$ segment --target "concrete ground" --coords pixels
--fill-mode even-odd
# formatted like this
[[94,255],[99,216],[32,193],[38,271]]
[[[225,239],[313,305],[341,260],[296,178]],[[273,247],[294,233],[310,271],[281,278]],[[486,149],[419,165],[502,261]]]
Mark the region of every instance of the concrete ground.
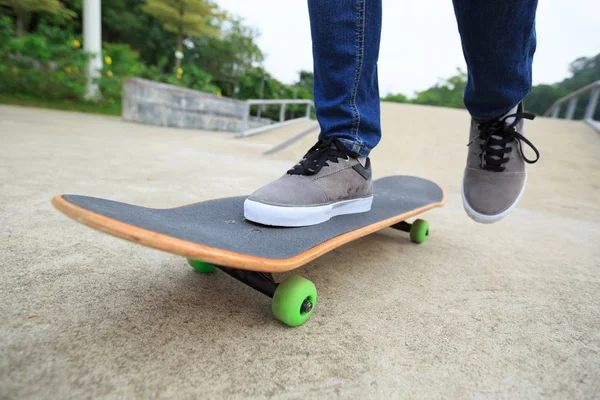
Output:
[[541,152],[541,160],[529,168],[528,189],[519,207],[506,220],[491,226],[478,225],[465,216],[460,199],[460,181],[466,152],[468,117],[465,111],[405,105],[383,104],[384,141],[373,153],[374,175],[413,174],[437,181],[448,191],[447,207],[426,213],[433,230],[424,245],[411,244],[404,233],[388,230],[337,249],[294,272],[314,281],[319,290],[319,306],[307,324],[297,328],[288,328],[271,317],[270,300],[220,272],[209,275],[196,274],[182,258],[102,234],[66,218],[50,205],[51,196],[61,193],[85,194],[154,207],[167,207],[217,197],[246,194],[283,173],[315,140],[314,134],[271,156],[262,153],[302,129],[292,127],[246,139],[234,139],[228,134],[168,129],[126,123],[117,118],[0,106],[0,399],[57,398],[321,398],[598,398],[600,383],[600,136],[582,122],[537,119],[527,125],[527,134]]

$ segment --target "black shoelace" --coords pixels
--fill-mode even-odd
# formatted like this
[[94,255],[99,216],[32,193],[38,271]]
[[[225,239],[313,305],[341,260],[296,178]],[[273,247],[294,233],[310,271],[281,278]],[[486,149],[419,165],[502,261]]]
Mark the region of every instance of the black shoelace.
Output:
[[287,172],[289,175],[313,175],[317,173],[325,166],[329,166],[329,162],[338,163],[340,159],[358,158],[357,154],[347,149],[338,138],[327,138],[317,142],[306,154],[300,162]]
[[[520,112],[508,115],[500,119],[482,122],[478,124],[479,135],[472,140],[468,145],[469,146],[478,139],[485,141],[480,146],[481,152],[481,168],[487,170],[501,172],[505,170],[504,164],[509,161],[508,154],[513,150],[509,146],[507,149],[506,145],[516,140],[518,144],[520,152],[525,162],[532,164],[538,161],[540,154],[536,147],[527,139],[523,135],[516,131],[516,126],[521,119],[526,119],[533,120],[536,116],[529,113]],[[536,158],[533,160],[528,159],[524,154],[522,147],[522,142],[524,142],[536,153]],[[508,125],[504,122],[509,118],[514,118],[514,122]]]

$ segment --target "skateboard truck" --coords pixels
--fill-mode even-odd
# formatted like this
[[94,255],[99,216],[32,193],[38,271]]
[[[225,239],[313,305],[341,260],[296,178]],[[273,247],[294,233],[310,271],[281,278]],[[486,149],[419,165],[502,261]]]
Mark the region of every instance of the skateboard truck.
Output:
[[429,225],[427,221],[418,219],[413,223],[409,223],[405,221],[402,221],[396,224],[390,226],[391,228],[405,232],[408,232],[412,241],[416,243],[422,243],[429,234]]
[[411,226],[413,225],[405,221],[402,221],[398,223],[391,226],[391,228],[399,230],[405,232],[410,232],[410,230]]
[[[277,289],[280,284],[275,282],[271,273],[258,272],[225,267],[221,266],[216,266],[218,268],[232,277],[254,289],[271,298],[274,298]],[[300,314],[304,315],[311,312],[314,306],[313,302],[310,299],[310,297],[306,297],[303,301],[300,307]]]
[[[271,273],[258,272],[232,268],[217,266],[218,268],[232,277],[256,290],[265,295],[271,298],[274,298],[277,289],[280,284],[275,282]],[[314,305],[309,296],[304,299],[300,307],[300,314],[305,315],[313,311]]]
[[[271,273],[257,272],[218,266],[216,267],[241,282],[269,297],[273,299],[279,284],[275,282]],[[310,299],[310,297],[306,297],[303,301],[300,307],[300,314],[306,314],[311,312],[314,306],[313,302]]]
[[188,263],[199,272],[204,273],[208,273],[212,272],[218,268],[232,277],[272,299],[272,311],[276,318],[288,325],[293,326],[297,326],[303,324],[311,315],[316,305],[317,297],[317,293],[316,288],[312,282],[304,278],[297,276],[291,276],[277,284],[270,272],[260,272],[227,267],[223,266],[219,266],[188,258]]
[[220,266],[216,266],[218,268],[232,277],[271,298],[273,298],[278,285],[275,281],[271,273],[257,272]]

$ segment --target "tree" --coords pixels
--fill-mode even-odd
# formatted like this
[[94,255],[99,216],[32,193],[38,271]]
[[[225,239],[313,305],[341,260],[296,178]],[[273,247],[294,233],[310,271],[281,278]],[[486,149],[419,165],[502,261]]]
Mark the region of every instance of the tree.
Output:
[[424,91],[417,92],[415,98],[410,102],[417,104],[433,105],[457,108],[464,108],[463,97],[463,93],[466,85],[467,77],[466,73],[458,69],[458,74],[443,81]]
[[313,94],[314,86],[314,73],[309,71],[305,71],[303,70],[299,72],[299,79],[295,86],[304,88],[305,89],[312,95]]
[[[239,84],[241,77],[249,75],[254,76],[253,70],[259,66],[264,57],[256,42],[259,33],[254,29],[244,25],[239,18],[229,17],[219,23],[220,36],[204,37],[192,40],[193,45],[189,50],[191,56],[186,59],[195,65],[200,65],[213,76],[215,83],[221,87],[222,94],[226,96],[233,96],[239,88]],[[257,78],[259,87],[263,76]]]
[[390,102],[404,103],[408,103],[410,102],[408,98],[404,95],[400,93],[396,94],[389,94],[385,97],[380,100]]
[[172,67],[175,60],[173,49],[176,48],[176,35],[165,30],[161,21],[154,17],[142,12],[143,3],[138,0],[102,0],[102,27],[103,41],[113,43],[127,43],[140,54],[140,60],[146,64],[154,66],[161,65]]
[[[223,19],[223,14],[218,10],[218,6],[208,0],[147,0],[142,10],[162,21],[164,28],[168,31],[176,33],[177,37],[177,50],[178,54],[182,54],[184,36],[193,36],[197,37],[205,35],[216,35],[220,32],[215,27],[215,20]],[[176,70],[181,66],[181,57],[176,57]]]
[[56,15],[60,15],[64,18],[69,19],[75,17],[76,15],[73,11],[69,10],[58,0],[0,0],[0,5],[11,6],[16,17],[16,28],[17,36],[22,37],[27,30],[32,12],[45,12]]
[[[570,64],[570,71],[572,76],[552,85],[542,84],[533,87],[532,91],[525,100],[524,104],[527,110],[536,114],[541,115],[550,107],[552,103],[558,99],[595,81],[600,80],[600,54],[593,57],[582,57],[577,59]],[[574,116],[575,119],[582,118],[586,108],[590,94],[581,95],[578,101]],[[595,118],[600,118],[600,109],[595,113]],[[561,111],[565,112],[565,105]]]
[[456,69],[458,74],[447,79],[443,80],[426,90],[415,92],[415,98],[409,99],[402,94],[389,94],[381,100],[384,101],[430,105],[458,108],[463,108],[463,94],[467,80],[467,74],[460,69]]

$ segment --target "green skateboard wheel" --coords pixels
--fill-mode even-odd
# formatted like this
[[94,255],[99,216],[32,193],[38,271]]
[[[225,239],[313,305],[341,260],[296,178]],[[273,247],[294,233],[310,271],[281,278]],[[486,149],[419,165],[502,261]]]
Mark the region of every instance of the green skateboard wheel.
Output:
[[428,235],[429,231],[429,224],[426,220],[418,219],[413,222],[409,233],[411,241],[418,244],[423,243]]
[[188,258],[187,260],[190,265],[191,266],[197,271],[203,273],[209,273],[215,271],[217,267],[211,264],[196,260],[193,260]]
[[275,292],[272,302],[272,312],[277,319],[288,325],[293,327],[301,325],[310,317],[313,312],[316,305],[317,297],[317,293],[315,285],[310,281],[304,278],[297,276],[291,276],[279,284]]

